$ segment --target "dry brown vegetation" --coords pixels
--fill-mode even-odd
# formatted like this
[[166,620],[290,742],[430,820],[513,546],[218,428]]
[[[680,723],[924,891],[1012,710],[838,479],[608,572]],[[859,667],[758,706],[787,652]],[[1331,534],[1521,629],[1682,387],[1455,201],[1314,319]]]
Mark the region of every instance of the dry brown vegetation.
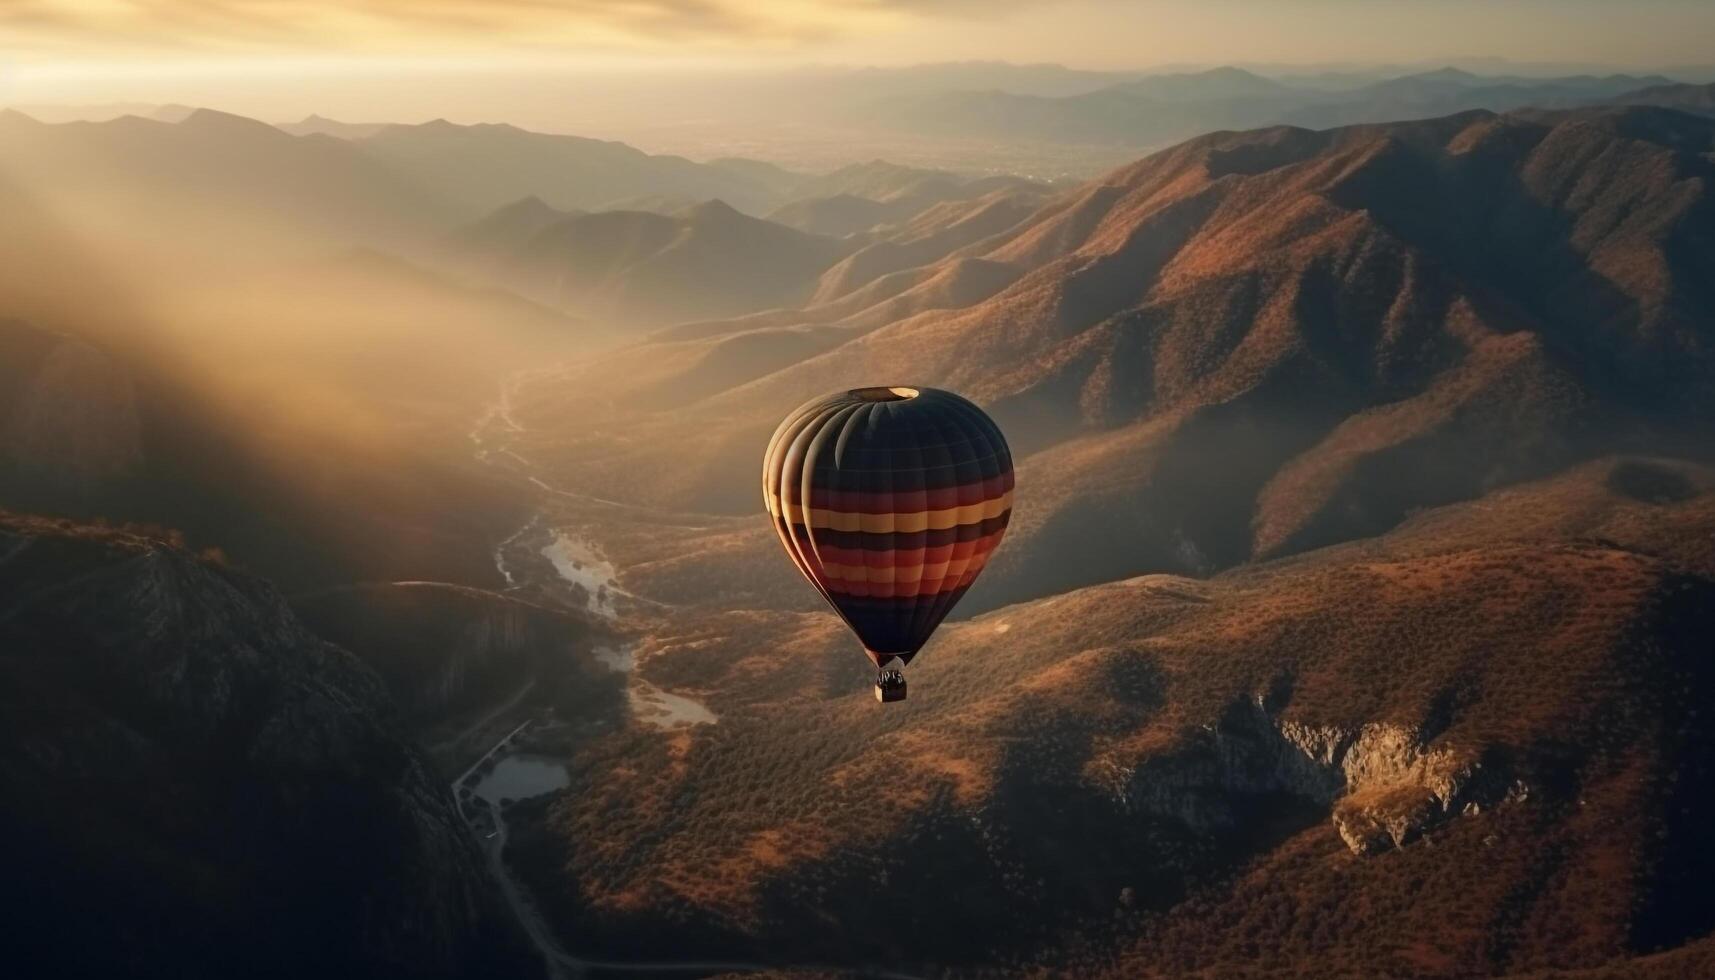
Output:
[[[0,627],[71,658],[146,633],[149,657],[282,670],[306,656],[321,666],[286,685],[296,698],[333,676],[403,703],[418,732],[451,740],[534,677],[572,720],[530,744],[570,752],[571,790],[511,808],[508,859],[580,955],[653,959],[667,936],[676,956],[1051,976],[1395,976],[1693,974],[1709,961],[1715,867],[1703,827],[1715,806],[1708,647],[1715,601],[1715,475],[1706,464],[1714,398],[1711,122],[1665,111],[1617,110],[1456,117],[1317,133],[1290,128],[1208,135],[1056,196],[874,165],[828,178],[825,195],[864,193],[878,208],[822,201],[786,216],[815,226],[899,211],[899,221],[835,240],[706,205],[686,214],[571,215],[539,201],[505,209],[473,232],[551,301],[598,301],[642,319],[745,313],[678,325],[563,371],[541,371],[517,393],[511,463],[478,464],[465,428],[501,373],[557,356],[590,325],[367,252],[304,260],[305,243],[420,241],[426,212],[473,210],[471,160],[504,143],[552,170],[583,143],[449,123],[397,128],[375,146],[432,176],[449,198],[431,206],[406,185],[380,190],[375,155],[218,114],[63,129],[0,117],[0,139],[26,183],[0,187],[20,234],[4,236],[0,285],[38,325],[0,320],[0,494],[25,508],[110,517],[115,528],[0,517],[3,601],[54,617],[0,616]],[[1000,557],[911,673],[911,699],[881,709],[856,646],[781,556],[757,510],[756,455],[780,416],[808,396],[859,383],[934,383],[964,390],[1002,420],[1019,459],[1016,521]],[[706,702],[719,722],[659,732],[623,714],[623,679],[580,655],[596,633],[521,523],[587,538],[616,568],[641,679]],[[335,754],[317,773],[379,760],[405,770],[470,871],[477,859],[413,752],[379,735],[350,757],[288,718],[280,751]],[[132,697],[98,670],[64,718],[34,696],[66,678],[14,666],[12,726],[79,724]],[[265,586],[176,550],[186,540],[281,581],[321,632],[351,646],[380,676],[303,630]],[[177,160],[213,146],[256,165],[194,195]],[[66,244],[116,223],[108,248],[147,304],[109,291],[103,265]],[[224,289],[162,286],[191,257],[242,273]],[[137,823],[96,806],[83,845],[133,841]],[[240,713],[213,734],[161,736],[180,755],[249,735]],[[130,248],[151,235],[193,197],[182,251]],[[179,809],[135,792],[178,844],[200,844]],[[183,713],[153,709],[99,730],[115,744]],[[741,177],[698,166],[688,176],[773,194],[765,167]],[[42,821],[25,807],[9,841],[29,846]],[[0,777],[61,756],[31,749]],[[165,772],[164,754],[111,778]],[[73,162],[58,196],[35,184]],[[220,707],[219,683],[186,700]]]
[[[826,614],[682,611],[666,616],[641,653],[646,677],[702,697],[722,719],[666,738],[637,729],[603,738],[576,759],[575,791],[558,798],[512,854],[570,932],[630,953],[661,927],[698,950],[790,960],[976,967],[1001,961],[1061,973],[1136,975],[1450,976],[1588,966],[1684,942],[1709,927],[1692,814],[1708,804],[1711,778],[1695,703],[1711,677],[1702,636],[1715,587],[1692,574],[1712,558],[1709,471],[1655,460],[1609,460],[1552,479],[1417,516],[1392,534],[1199,580],[1156,574],[1012,606],[945,628],[911,673],[912,699],[878,710],[852,645]],[[1369,731],[1371,759],[1279,762],[1284,732],[1345,746]],[[1368,820],[1408,824],[1407,836],[1361,855],[1340,835]]]

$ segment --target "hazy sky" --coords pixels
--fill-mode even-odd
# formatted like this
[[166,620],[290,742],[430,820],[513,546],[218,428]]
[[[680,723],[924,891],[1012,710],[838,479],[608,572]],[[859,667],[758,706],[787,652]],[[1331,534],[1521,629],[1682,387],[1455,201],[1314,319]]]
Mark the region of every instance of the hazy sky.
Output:
[[692,67],[740,68],[800,63],[893,64],[970,59],[1059,62],[1081,67],[1127,68],[1171,64],[1427,61],[1494,56],[1525,62],[1589,63],[1631,67],[1697,64],[1715,60],[1715,0],[896,0],[0,0],[0,100],[11,102],[87,100],[201,101],[298,84],[308,100],[320,92],[424,77],[544,68],[659,71]]

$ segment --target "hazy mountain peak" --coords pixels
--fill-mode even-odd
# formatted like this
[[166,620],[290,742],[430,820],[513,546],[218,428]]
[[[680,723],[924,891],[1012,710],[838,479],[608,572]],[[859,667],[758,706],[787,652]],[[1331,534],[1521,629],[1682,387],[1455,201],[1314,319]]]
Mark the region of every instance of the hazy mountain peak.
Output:
[[266,123],[247,117],[208,108],[195,108],[177,124],[183,127],[211,132],[232,132],[268,133],[280,136],[283,132]]
[[1446,66],[1439,69],[1412,74],[1405,77],[1427,81],[1435,81],[1466,84],[1474,84],[1486,81],[1483,77],[1467,71],[1450,66]]
[[562,212],[548,204],[539,197],[533,194],[519,199],[498,209],[494,212],[494,216],[511,215],[540,214],[562,214]]
[[1273,81],[1246,69],[1229,65],[1212,68],[1198,72],[1188,73],[1187,77],[1195,77],[1207,79],[1219,79],[1250,80],[1266,82]]
[[369,137],[391,125],[386,123],[358,123],[346,122],[313,113],[298,121],[277,124],[277,128],[296,136],[312,136],[329,137],[348,140],[359,140]]
[[179,123],[198,111],[198,107],[175,103],[170,103],[156,107],[148,113],[148,118],[171,123]]
[[1275,96],[1293,90],[1288,86],[1236,66],[1221,66],[1201,71],[1155,75],[1117,84],[1110,90],[1136,94],[1171,102],[1186,102]]
[[692,206],[684,211],[684,216],[691,221],[701,223],[720,221],[750,220],[721,199],[716,198],[703,201]]

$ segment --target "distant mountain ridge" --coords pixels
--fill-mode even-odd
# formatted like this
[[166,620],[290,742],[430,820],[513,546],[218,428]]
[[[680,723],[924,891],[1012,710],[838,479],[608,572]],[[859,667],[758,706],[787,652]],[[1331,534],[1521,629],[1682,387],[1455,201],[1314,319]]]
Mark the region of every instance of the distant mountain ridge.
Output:
[[1439,116],[1470,110],[1509,111],[1525,107],[1558,108],[1603,102],[1625,93],[1671,82],[1663,76],[1488,77],[1450,68],[1389,78],[1352,87],[1332,89],[1296,84],[1291,78],[1271,79],[1230,66],[1200,72],[1149,76],[1086,92],[1062,96],[1027,95],[998,90],[941,92],[882,99],[869,106],[860,117],[868,123],[925,132],[938,131],[988,137],[1151,147],[1219,129],[1249,129],[1274,123],[1318,128]]
[[849,293],[884,276],[937,259],[1018,222],[1053,192],[1047,185],[1015,177],[966,177],[873,161],[802,181],[795,191],[802,196],[763,219],[750,217],[718,199],[658,212],[630,209],[590,212],[561,211],[534,196],[520,199],[455,232],[447,242],[446,264],[547,305],[618,324],[653,326],[759,313]]
[[670,216],[635,210],[552,216],[527,204],[516,205],[467,233],[456,245],[460,261],[520,294],[556,308],[579,311],[582,315],[626,322],[668,323],[704,315],[734,315],[804,302],[817,274],[854,246],[744,215],[717,199]]
[[153,243],[152,228],[175,228],[174,245],[231,250],[235,236],[252,250],[288,249],[326,240],[404,248],[454,219],[455,208],[346,141],[323,136],[295,137],[254,119],[198,108],[174,123],[126,115],[106,122],[41,123],[19,113],[0,114],[0,176],[77,218],[80,224],[103,225],[104,239]]
[[1618,96],[1611,100],[1617,104],[1651,105],[1708,115],[1715,112],[1715,83],[1698,85],[1684,84],[1657,85]]

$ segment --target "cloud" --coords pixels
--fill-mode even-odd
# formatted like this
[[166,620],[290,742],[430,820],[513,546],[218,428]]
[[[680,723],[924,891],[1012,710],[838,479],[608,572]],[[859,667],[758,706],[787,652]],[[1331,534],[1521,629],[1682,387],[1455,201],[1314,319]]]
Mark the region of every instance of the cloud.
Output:
[[182,52],[337,51],[462,50],[503,47],[544,48],[760,44],[786,46],[883,29],[912,19],[969,8],[969,0],[539,0],[3,0],[0,9],[0,47],[14,53]]

